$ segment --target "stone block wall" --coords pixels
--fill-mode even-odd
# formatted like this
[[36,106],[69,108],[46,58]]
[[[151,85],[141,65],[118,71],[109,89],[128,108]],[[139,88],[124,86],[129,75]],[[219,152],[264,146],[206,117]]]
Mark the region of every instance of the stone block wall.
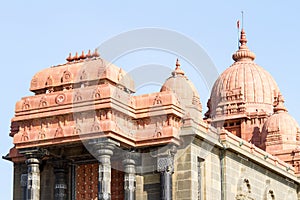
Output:
[[144,191],[144,177],[140,175],[137,175],[136,178],[136,199],[143,200],[147,200],[147,193],[148,192]]
[[[290,200],[294,200],[298,199],[297,194],[297,184],[287,177],[279,173],[275,173],[271,170],[266,168],[263,164],[229,150],[226,150],[224,154],[223,162],[221,162],[222,150],[217,147],[207,144],[196,138],[193,143],[186,148],[178,151],[175,160],[175,171],[173,177],[173,199],[180,200],[199,200],[213,200],[217,199],[232,200],[238,199],[261,200],[266,200],[270,199],[275,200],[279,199]],[[202,187],[198,187],[200,183]]]
[[220,166],[219,153],[218,149],[213,146],[202,143],[200,140],[193,141],[199,144],[192,144],[184,149],[178,151],[177,156],[175,160],[175,172],[173,176],[173,195],[174,199],[179,200],[201,199],[202,200],[217,199],[221,199],[221,185]]
[[276,174],[256,163],[243,156],[230,151],[226,151],[225,158],[225,182],[226,199],[235,199],[238,195],[240,196],[244,195],[257,200],[261,199],[265,200],[269,199],[273,199],[297,200],[297,184],[287,178],[276,173]]
[[191,149],[189,148],[185,148],[187,149],[182,149],[178,150],[178,151],[175,158],[174,169],[172,190],[174,199],[182,200],[187,199],[191,199],[192,195],[191,187],[192,183],[192,178],[191,180],[192,175],[191,166]]
[[160,182],[160,174],[158,173],[154,173],[152,174],[147,174],[143,176],[144,178],[144,190],[146,194],[146,196],[145,200],[156,200],[160,199],[160,191],[161,187]]

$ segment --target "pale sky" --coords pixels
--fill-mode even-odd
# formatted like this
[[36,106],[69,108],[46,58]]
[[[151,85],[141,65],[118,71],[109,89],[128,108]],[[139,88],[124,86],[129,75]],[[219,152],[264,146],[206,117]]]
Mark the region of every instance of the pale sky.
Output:
[[[300,5],[299,1],[280,1],[262,0],[243,1],[239,0],[231,1],[217,1],[213,0],[205,1],[107,1],[66,1],[35,1],[2,1],[0,8],[0,46],[2,76],[0,85],[2,96],[0,114],[1,121],[0,126],[1,139],[0,151],[2,156],[6,155],[13,145],[12,140],[9,136],[10,121],[14,114],[15,103],[22,97],[32,95],[29,91],[29,84],[34,74],[39,71],[50,66],[64,63],[68,53],[96,48],[102,43],[114,36],[137,28],[154,27],[176,31],[188,37],[200,45],[206,52],[212,60],[220,74],[233,63],[231,57],[237,48],[237,34],[236,21],[241,18],[241,11],[244,10],[244,27],[247,34],[248,46],[256,55],[256,62],[272,74],[286,100],[286,106],[293,117],[300,123],[300,110],[299,106],[300,93],[298,89],[299,83],[300,66],[297,59],[300,54],[300,22]],[[162,64],[173,68],[176,58],[181,56],[163,52],[154,52],[146,50],[122,57],[116,63],[127,71],[137,66],[153,63]],[[1,178],[0,185],[1,199],[12,199],[12,174],[13,164],[1,159]],[[182,60],[182,68],[195,84],[199,91],[202,104],[204,109],[209,95],[209,89],[196,79],[194,79],[190,64]]]

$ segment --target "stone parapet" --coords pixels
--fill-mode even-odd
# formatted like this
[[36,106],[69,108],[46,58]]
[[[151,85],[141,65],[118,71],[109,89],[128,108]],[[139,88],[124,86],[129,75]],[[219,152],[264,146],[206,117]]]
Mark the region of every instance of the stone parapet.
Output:
[[220,142],[223,146],[225,149],[234,151],[247,159],[249,159],[264,166],[266,168],[268,168],[277,173],[280,173],[286,177],[287,177],[297,182],[298,182],[297,177],[293,176],[295,172],[294,167],[293,167],[289,164],[281,160],[277,157],[270,154],[260,149],[254,145],[248,142],[223,129],[222,129],[220,133]]

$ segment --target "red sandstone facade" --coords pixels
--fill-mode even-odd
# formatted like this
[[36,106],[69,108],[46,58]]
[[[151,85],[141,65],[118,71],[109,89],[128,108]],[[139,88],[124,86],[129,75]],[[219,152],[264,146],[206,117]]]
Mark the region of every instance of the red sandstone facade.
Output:
[[[255,56],[246,45],[247,41],[245,33],[242,29],[239,50],[233,54],[234,64],[222,73],[214,85],[208,105],[209,109],[202,120],[202,107],[199,95],[193,84],[188,80],[177,59],[176,67],[159,92],[139,96],[135,96],[134,81],[120,68],[102,59],[97,52],[71,56],[67,57],[67,63],[42,70],[32,77],[30,89],[34,94],[17,102],[10,135],[13,139],[14,146],[5,158],[12,161],[15,167],[14,188],[14,199],[157,199],[206,199],[226,199],[227,190],[225,180],[229,173],[230,159],[236,155],[252,163],[257,163],[261,167],[293,183],[290,194],[292,198],[296,196],[299,183],[297,176],[300,172],[299,127],[297,123],[287,112],[281,92],[271,75],[254,62]],[[219,188],[220,193],[218,197],[211,198],[204,186],[206,182],[201,167],[206,158],[198,155],[198,179],[194,180],[194,176],[183,177],[185,173],[194,171],[193,164],[188,168],[190,160],[197,160],[191,157],[185,166],[181,164],[182,157],[192,156],[195,149],[206,149],[200,143],[212,144],[211,153],[217,151],[220,167],[217,186],[205,186]],[[251,190],[248,178],[242,178],[242,182],[238,182],[235,199],[257,199]],[[263,194],[265,199],[275,197],[274,190],[267,189]],[[185,149],[189,149],[190,153],[178,154]],[[245,171],[247,167],[242,167],[241,174]],[[187,192],[185,197],[181,197],[182,192]],[[244,183],[246,188],[240,189]],[[185,188],[181,185],[186,185],[190,188]],[[160,176],[157,180],[155,173]]]

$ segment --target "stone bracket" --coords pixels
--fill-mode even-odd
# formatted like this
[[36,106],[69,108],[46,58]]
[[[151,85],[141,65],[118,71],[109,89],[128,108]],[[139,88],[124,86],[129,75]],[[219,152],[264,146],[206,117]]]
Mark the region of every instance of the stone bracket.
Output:
[[26,158],[41,158],[46,155],[50,155],[50,154],[47,149],[39,148],[24,148],[26,149],[21,149],[20,148],[19,153],[25,155]]

